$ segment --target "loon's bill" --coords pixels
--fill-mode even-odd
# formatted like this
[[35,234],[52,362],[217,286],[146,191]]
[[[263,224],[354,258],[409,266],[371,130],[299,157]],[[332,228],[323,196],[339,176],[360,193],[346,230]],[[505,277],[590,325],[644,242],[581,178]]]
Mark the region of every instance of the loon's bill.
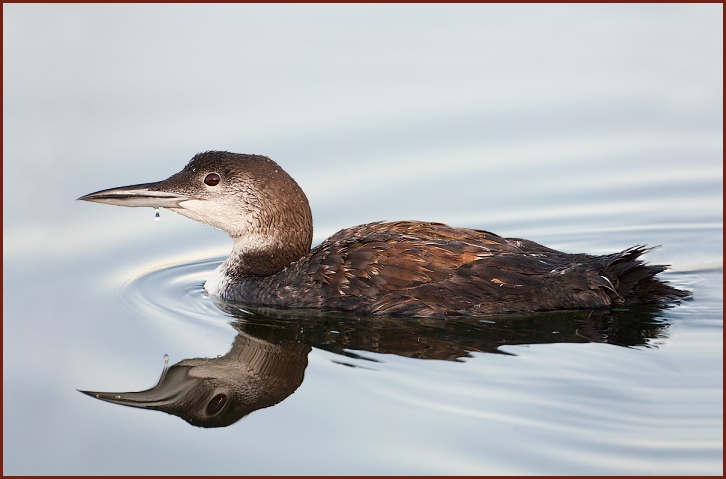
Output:
[[193,199],[192,197],[155,189],[159,182],[155,182],[112,188],[99,191],[82,196],[78,200],[114,205],[131,207],[176,208],[180,207],[179,203]]

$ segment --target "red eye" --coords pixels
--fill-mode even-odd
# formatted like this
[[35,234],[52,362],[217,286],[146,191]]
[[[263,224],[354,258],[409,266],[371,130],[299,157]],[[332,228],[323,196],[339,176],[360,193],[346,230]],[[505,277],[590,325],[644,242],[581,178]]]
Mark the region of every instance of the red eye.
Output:
[[216,186],[220,181],[220,177],[218,174],[214,173],[210,173],[205,177],[204,182],[206,185],[211,186]]

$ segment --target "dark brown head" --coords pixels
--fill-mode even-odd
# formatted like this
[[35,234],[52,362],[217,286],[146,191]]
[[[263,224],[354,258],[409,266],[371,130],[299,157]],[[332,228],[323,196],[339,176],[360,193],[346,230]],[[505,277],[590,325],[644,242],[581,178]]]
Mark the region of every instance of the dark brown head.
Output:
[[78,199],[127,206],[163,207],[193,219],[226,231],[235,241],[233,253],[242,259],[247,258],[246,266],[252,274],[267,275],[276,272],[305,255],[309,251],[312,240],[312,216],[307,198],[301,188],[278,164],[266,157],[218,151],[199,153],[179,172],[160,182],[129,186],[96,192]]

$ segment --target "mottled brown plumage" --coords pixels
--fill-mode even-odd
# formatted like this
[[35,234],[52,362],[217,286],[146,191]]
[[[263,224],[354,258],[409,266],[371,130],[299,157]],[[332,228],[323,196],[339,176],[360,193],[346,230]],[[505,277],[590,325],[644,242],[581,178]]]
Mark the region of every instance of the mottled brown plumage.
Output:
[[684,293],[652,277],[665,267],[644,265],[638,258],[646,249],[638,246],[620,253],[603,256],[563,253],[527,240],[507,239],[486,231],[452,227],[439,223],[405,221],[371,223],[343,230],[330,237],[304,257],[273,276],[244,280],[244,286],[229,291],[229,299],[243,303],[353,311],[363,314],[391,314],[424,316],[473,315],[506,311],[529,311],[586,308],[607,308],[611,306],[669,301],[684,297]]
[[[227,231],[234,240],[233,252],[204,287],[212,294],[226,300],[255,305],[352,311],[362,314],[425,316],[476,315],[509,311],[536,311],[587,308],[607,308],[624,305],[673,301],[690,295],[655,278],[666,267],[645,265],[638,257],[649,249],[640,246],[605,256],[563,253],[524,239],[506,239],[490,232],[419,221],[376,222],[341,230],[310,251],[312,218],[307,200],[297,183],[269,158],[223,152],[209,152],[195,156],[181,172],[161,182],[104,190],[80,199],[131,206],[161,206]],[[210,173],[216,181],[208,182]]]

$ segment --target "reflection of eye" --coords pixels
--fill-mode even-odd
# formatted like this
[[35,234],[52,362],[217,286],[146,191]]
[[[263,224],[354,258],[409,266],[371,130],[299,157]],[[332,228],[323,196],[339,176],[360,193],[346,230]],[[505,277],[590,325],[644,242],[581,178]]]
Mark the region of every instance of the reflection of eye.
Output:
[[227,400],[227,396],[224,394],[219,394],[214,396],[207,405],[206,410],[207,415],[211,416],[215,415],[221,411],[225,404]]
[[220,181],[220,177],[218,174],[214,173],[209,173],[205,178],[203,182],[209,186],[216,186]]

